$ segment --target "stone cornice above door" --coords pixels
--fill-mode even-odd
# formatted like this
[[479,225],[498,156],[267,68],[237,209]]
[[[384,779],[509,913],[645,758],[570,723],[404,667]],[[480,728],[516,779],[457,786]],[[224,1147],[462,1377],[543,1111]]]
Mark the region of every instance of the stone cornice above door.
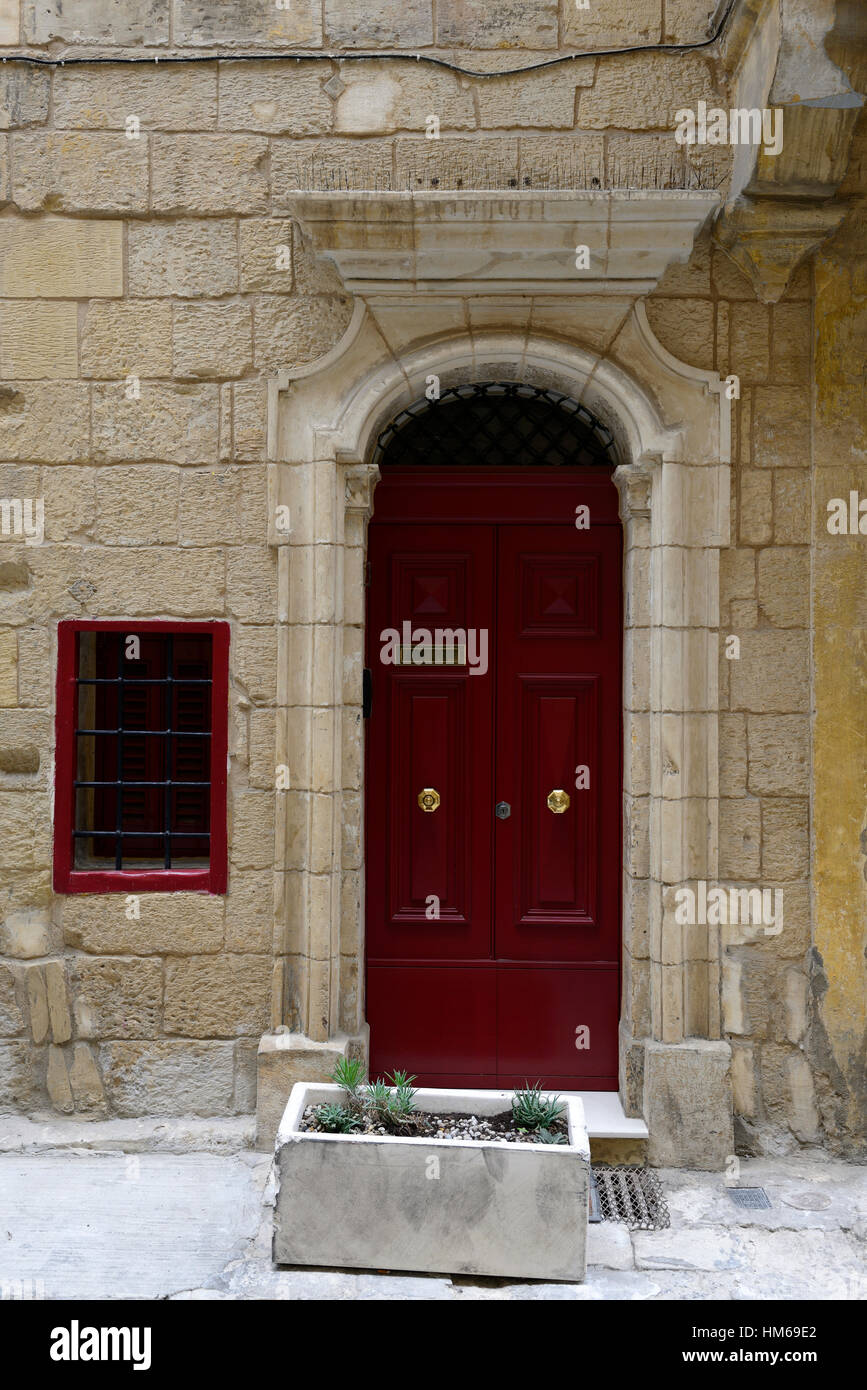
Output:
[[[670,263],[688,261],[696,234],[719,205],[720,193],[706,190],[468,191],[427,190],[418,192],[302,192],[292,197],[293,211],[311,237],[317,254],[334,261],[348,290],[374,304],[380,297],[407,294],[418,296],[537,295],[575,296],[608,294],[642,296],[652,291]],[[587,246],[589,267],[577,269],[576,248]]]

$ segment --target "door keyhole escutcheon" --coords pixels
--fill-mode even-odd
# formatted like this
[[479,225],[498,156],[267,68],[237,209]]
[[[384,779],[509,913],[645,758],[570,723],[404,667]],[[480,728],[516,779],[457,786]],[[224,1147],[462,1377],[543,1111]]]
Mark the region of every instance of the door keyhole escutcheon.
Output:
[[502,820],[506,819],[510,816],[511,810],[510,804],[505,801],[501,801],[496,804],[495,811],[496,817]]
[[564,789],[553,789],[548,795],[547,800],[547,804],[552,813],[557,814],[562,814],[570,807],[570,796]]
[[440,804],[441,800],[439,793],[433,788],[424,788],[418,793],[417,802],[422,811],[429,813],[436,811]]

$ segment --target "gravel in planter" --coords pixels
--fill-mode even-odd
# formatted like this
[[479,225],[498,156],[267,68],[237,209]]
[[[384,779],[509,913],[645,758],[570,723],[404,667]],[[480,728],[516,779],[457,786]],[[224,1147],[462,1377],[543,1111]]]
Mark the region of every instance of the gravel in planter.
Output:
[[[507,1111],[498,1115],[482,1118],[453,1113],[435,1114],[416,1112],[402,1127],[388,1128],[362,1115],[360,1128],[352,1131],[355,1137],[376,1136],[470,1140],[481,1142],[494,1140],[515,1143],[547,1143],[568,1142],[568,1128],[565,1118],[554,1120],[547,1131],[523,1131],[514,1128],[511,1113]],[[302,1131],[333,1133],[318,1123],[317,1106],[307,1106],[299,1127]]]

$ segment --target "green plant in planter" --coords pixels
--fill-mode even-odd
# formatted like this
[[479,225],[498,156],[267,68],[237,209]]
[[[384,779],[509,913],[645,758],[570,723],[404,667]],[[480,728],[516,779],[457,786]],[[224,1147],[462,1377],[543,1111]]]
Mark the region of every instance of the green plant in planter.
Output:
[[362,1114],[364,1107],[364,1096],[361,1088],[364,1069],[362,1061],[357,1058],[339,1058],[335,1064],[331,1077],[332,1082],[342,1087],[347,1093],[347,1106],[351,1113],[357,1116]]
[[561,1133],[556,1133],[544,1128],[536,1131],[538,1142],[545,1144],[565,1145],[568,1141],[565,1135]]
[[524,1089],[516,1090],[512,1103],[512,1118],[515,1128],[522,1132],[549,1130],[551,1123],[563,1115],[565,1107],[560,1100],[559,1096],[542,1098],[541,1083],[537,1082],[532,1088],[526,1081]]
[[414,1079],[401,1070],[395,1070],[391,1076],[391,1086],[382,1077],[369,1084],[363,1097],[364,1105],[374,1122],[383,1125],[389,1129],[404,1129],[412,1126],[416,1109],[415,1100],[416,1093],[411,1084]]
[[348,1133],[359,1130],[361,1126],[361,1120],[348,1107],[333,1103],[319,1105],[315,1111],[315,1116],[321,1129],[329,1133]]

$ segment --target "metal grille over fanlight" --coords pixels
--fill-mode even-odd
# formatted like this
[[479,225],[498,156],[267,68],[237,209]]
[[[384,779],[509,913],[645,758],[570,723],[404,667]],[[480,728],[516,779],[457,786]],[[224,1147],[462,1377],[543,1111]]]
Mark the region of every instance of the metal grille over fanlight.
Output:
[[379,436],[373,462],[385,467],[404,466],[465,468],[483,466],[615,466],[619,462],[614,436],[588,409],[558,391],[509,382],[492,382],[444,389],[436,400],[421,399],[397,415]]

